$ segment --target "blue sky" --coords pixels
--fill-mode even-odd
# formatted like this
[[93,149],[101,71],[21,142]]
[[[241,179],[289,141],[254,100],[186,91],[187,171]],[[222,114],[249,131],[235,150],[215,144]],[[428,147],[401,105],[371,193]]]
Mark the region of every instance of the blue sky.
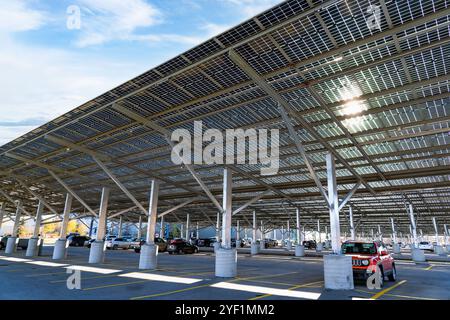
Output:
[[[0,97],[0,146],[98,95],[227,29],[281,2],[280,0],[72,0],[0,0]],[[72,5],[78,6],[81,14],[81,29],[67,29],[67,8]]]

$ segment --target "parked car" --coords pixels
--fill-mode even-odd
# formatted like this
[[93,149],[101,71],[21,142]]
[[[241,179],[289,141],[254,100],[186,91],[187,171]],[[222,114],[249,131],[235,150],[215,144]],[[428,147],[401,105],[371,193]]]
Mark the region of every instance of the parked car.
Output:
[[202,238],[198,239],[197,244],[198,247],[210,247],[212,243],[214,243],[216,241],[215,237],[211,238]]
[[[17,243],[17,248],[19,248],[23,250],[26,250],[28,246],[28,243],[29,239],[27,238],[21,238]],[[11,236],[5,236],[1,238],[0,243],[0,249],[5,249],[7,244],[8,238]]]
[[86,248],[91,248],[91,244],[95,241],[97,240],[95,238],[91,238],[93,239],[90,239],[86,241],[85,240],[84,246],[88,247]]
[[277,246],[277,241],[272,239],[264,239],[265,245],[266,250],[267,248],[271,248]]
[[130,244],[130,248],[133,249],[140,248],[141,244],[141,243],[145,242],[145,239],[143,238],[133,238],[132,240],[131,238]]
[[67,239],[69,243],[69,246],[72,246],[81,247],[85,245],[85,242],[90,240],[90,238],[86,236],[78,236],[72,235]]
[[8,236],[3,236],[5,237],[1,237],[0,242],[0,250],[2,250],[6,248],[6,247]]
[[189,254],[198,253],[199,250],[198,247],[189,243],[183,239],[175,239],[171,241],[170,242],[166,250],[170,253],[168,254],[178,253],[178,254],[182,253]]
[[[167,250],[167,243],[164,239],[160,238],[155,238],[154,241],[155,245],[159,246],[158,247],[158,252],[166,252]],[[146,242],[145,240],[141,240],[138,246],[134,247],[134,251],[139,254],[141,250],[141,246]]]
[[352,257],[352,261],[353,275],[355,279],[361,279],[366,280],[369,276],[378,271],[380,276],[379,279],[380,286],[382,287],[386,275],[390,281],[396,281],[397,276],[394,258],[389,253],[387,249],[382,242],[378,241],[367,242],[353,241],[347,241],[342,244],[342,253]]
[[418,248],[422,250],[430,251],[434,251],[434,247],[433,244],[427,241],[423,241],[419,243]]
[[316,249],[317,245],[317,244],[315,240],[306,240],[308,241],[303,241],[303,245],[305,249]]
[[113,238],[115,239],[107,240],[106,243],[106,248],[109,249],[115,250],[117,249],[121,249],[128,250],[130,247],[131,243],[130,239],[122,238]]

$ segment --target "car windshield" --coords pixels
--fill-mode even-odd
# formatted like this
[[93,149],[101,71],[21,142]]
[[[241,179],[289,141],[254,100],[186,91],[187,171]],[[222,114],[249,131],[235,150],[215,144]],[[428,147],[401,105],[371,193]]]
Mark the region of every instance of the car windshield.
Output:
[[342,253],[345,254],[374,254],[376,253],[376,249],[374,243],[344,243],[342,246]]

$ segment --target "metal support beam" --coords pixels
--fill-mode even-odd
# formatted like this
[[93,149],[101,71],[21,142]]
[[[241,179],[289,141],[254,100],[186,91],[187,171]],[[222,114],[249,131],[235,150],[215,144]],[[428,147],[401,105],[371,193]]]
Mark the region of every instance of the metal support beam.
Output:
[[252,237],[252,244],[256,244],[257,228],[256,211],[257,210],[253,210],[253,220]]
[[223,185],[223,198],[222,231],[222,247],[227,249],[231,249],[231,236],[232,214],[232,171],[228,168],[224,168]]
[[98,165],[122,191],[145,215],[149,215],[147,211],[141,204],[128,190],[112,172],[108,169],[104,163],[94,156],[93,155],[93,159]]
[[159,191],[159,181],[155,179],[153,179],[151,185],[150,197],[149,204],[149,211],[147,229],[146,242],[149,246],[154,244],[155,233],[157,218],[157,210]]
[[26,190],[40,201],[46,207],[53,213],[56,215],[59,215],[58,211],[51,206],[44,198],[36,192],[31,189],[24,181],[15,175],[12,175],[13,178],[23,186]]
[[439,245],[439,240],[438,227],[436,219],[436,217],[433,217],[432,220],[435,232],[436,245]]
[[98,223],[96,236],[96,240],[99,241],[103,241],[105,236],[106,236],[107,214],[108,203],[109,199],[110,189],[107,187],[103,187],[101,196],[99,212],[98,219]]
[[263,196],[271,192],[271,190],[267,190],[259,194],[253,198],[251,199],[240,207],[234,211],[233,210],[233,215],[235,215],[249,206],[254,203],[261,199]]
[[63,180],[52,171],[51,170],[47,170],[59,184],[79,202],[92,214],[97,217],[98,216],[96,212],[85,202],[81,199],[81,197],[76,194]]
[[298,245],[302,245],[303,243],[303,241],[301,233],[300,215],[300,209],[298,208],[296,208],[296,225],[297,243]]
[[415,219],[414,218],[414,214],[413,205],[411,204],[409,204],[409,213],[411,225],[411,230],[412,240],[415,247],[417,248],[418,246],[417,232]]
[[68,225],[70,220],[70,213],[71,213],[73,197],[70,193],[67,193],[66,196],[64,209],[63,216],[63,220],[61,226],[60,235],[60,239],[66,239]]
[[20,224],[22,208],[22,204],[20,200],[18,200],[17,203],[16,213],[15,215],[13,227],[12,232],[12,237],[18,237],[18,232]]
[[162,217],[179,209],[195,201],[197,199],[190,199],[176,206],[165,211],[160,214],[158,214],[158,217]]
[[142,216],[139,216],[138,228],[138,232],[137,237],[139,240],[142,238]]
[[353,217],[353,209],[351,205],[349,207],[349,222],[350,228],[351,240],[356,240],[355,237],[355,229]]
[[123,218],[121,215],[119,218],[118,233],[118,237],[120,238],[122,237],[123,225]]
[[1,202],[3,203],[0,203],[0,236],[1,234],[1,230],[3,222],[5,211],[5,207],[6,207],[5,203]]
[[351,198],[354,194],[361,184],[361,182],[358,182],[349,192],[339,204],[339,209],[337,210],[341,211],[342,209]]
[[[0,189],[0,194],[1,194],[12,204],[14,204],[17,208],[19,202],[21,207],[22,207],[21,210],[23,212],[29,216],[32,216],[32,214],[24,209],[21,201],[16,201],[10,197],[7,193]],[[6,209],[6,206],[5,207]]]
[[[175,144],[173,142],[170,137],[170,131],[149,120],[132,111],[117,104],[114,104],[112,107],[129,118],[141,123],[146,126],[154,130],[162,135],[170,146],[174,148]],[[183,162],[183,164],[200,186],[208,197],[219,210],[223,210],[220,204],[200,177],[195,171],[191,164],[187,164]],[[181,156],[177,155],[181,159],[179,160],[183,160]]]
[[394,220],[392,217],[390,218],[392,231],[393,239],[393,243],[396,244],[397,242],[397,234],[395,226]]
[[327,170],[328,192],[328,203],[330,214],[330,228],[332,249],[333,253],[337,254],[341,254],[340,235],[339,208],[337,191],[336,172],[334,156],[330,152],[326,156]]
[[190,214],[187,214],[186,217],[186,231],[185,229],[186,235],[186,240],[189,241],[190,239]]
[[128,212],[130,211],[138,208],[137,206],[133,206],[133,207],[128,208],[115,213],[109,216],[110,219],[114,218],[114,217],[123,215]]

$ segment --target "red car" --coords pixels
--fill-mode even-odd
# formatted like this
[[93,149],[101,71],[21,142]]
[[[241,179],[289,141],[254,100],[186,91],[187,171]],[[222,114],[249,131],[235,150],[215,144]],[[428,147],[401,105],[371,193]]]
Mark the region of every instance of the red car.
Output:
[[353,275],[355,279],[363,279],[365,280],[379,269],[380,275],[380,285],[383,286],[384,278],[387,276],[390,281],[396,281],[397,276],[394,258],[392,257],[383,243],[379,241],[368,242],[354,241],[347,241],[342,244],[342,252],[343,254],[352,256]]

